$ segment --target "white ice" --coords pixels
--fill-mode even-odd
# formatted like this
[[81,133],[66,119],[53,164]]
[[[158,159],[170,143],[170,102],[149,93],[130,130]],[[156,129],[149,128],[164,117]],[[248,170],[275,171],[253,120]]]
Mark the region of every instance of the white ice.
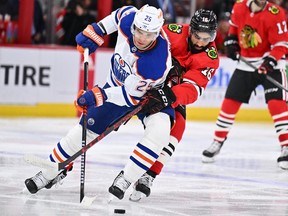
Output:
[[214,122],[188,122],[184,136],[174,155],[162,172],[155,180],[150,197],[142,200],[137,204],[128,200],[132,187],[128,189],[123,200],[113,200],[110,204],[106,203],[109,197],[108,188],[127,161],[131,152],[143,133],[141,124],[135,118],[120,128],[118,132],[113,132],[90,149],[87,153],[85,188],[85,195],[89,197],[96,197],[95,201],[89,206],[80,205],[80,160],[76,160],[73,171],[65,178],[63,184],[49,190],[43,189],[35,195],[30,195],[24,188],[24,180],[36,174],[40,169],[24,162],[23,158],[24,154],[33,154],[45,158],[49,155],[54,146],[59,140],[78,120],[74,118],[2,118],[0,122],[0,162],[1,166],[0,183],[0,215],[7,216],[34,216],[45,215],[49,216],[72,215],[88,216],[95,215],[99,216],[120,215],[113,213],[115,208],[126,209],[126,215],[137,216],[215,216],[271,216],[283,216],[288,215],[288,171],[282,170],[277,166],[277,158],[280,154],[280,147],[272,123],[247,124],[236,122],[215,163],[211,164],[202,164],[201,159],[201,152],[212,143]]

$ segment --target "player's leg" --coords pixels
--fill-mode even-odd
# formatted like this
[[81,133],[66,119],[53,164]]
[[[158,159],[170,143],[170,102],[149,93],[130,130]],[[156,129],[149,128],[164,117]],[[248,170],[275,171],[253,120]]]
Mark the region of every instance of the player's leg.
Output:
[[240,108],[242,103],[248,103],[252,92],[254,90],[258,83],[253,81],[254,79],[251,72],[247,72],[236,69],[232,76],[226,91],[225,97],[222,103],[221,109],[217,118],[216,124],[214,132],[214,138],[212,144],[208,148],[203,151],[202,156],[202,162],[207,163],[214,162],[216,154],[218,155],[234,123],[236,115]]
[[146,173],[145,173],[136,181],[134,185],[134,189],[131,195],[130,196],[130,200],[133,201],[138,201],[144,196],[148,197],[150,195],[151,191],[152,184],[157,175],[161,173],[162,169],[164,166],[172,156],[178,144],[182,138],[185,129],[186,121],[186,111],[185,106],[180,106],[175,109],[175,122],[172,129],[170,133],[170,137],[169,144],[164,147],[161,152],[159,156],[155,162]]
[[[86,140],[88,144],[90,142],[97,137],[96,136],[104,131],[111,123],[115,119],[119,116],[126,112],[124,108],[115,105],[110,103],[105,103],[103,106],[95,108],[92,106],[88,108],[87,121],[88,121],[87,128],[87,136]],[[51,162],[57,163],[65,161],[82,148],[82,118],[79,124],[73,127],[57,144],[53,149],[50,154],[48,158]],[[25,184],[27,188],[31,193],[35,193],[43,188],[50,188],[61,180],[66,177],[68,171],[73,170],[71,165],[65,169],[60,171],[61,172],[51,169],[43,169],[34,176],[25,180]],[[96,122],[101,122],[101,124],[96,124]]]
[[214,133],[214,138],[212,144],[205,150],[203,152],[202,162],[213,162],[215,158],[216,155],[218,155],[224,142],[226,139],[228,134],[234,123],[236,115],[239,109],[240,109],[241,103],[237,101],[225,98],[224,99],[222,103],[221,109],[217,118]]
[[163,147],[163,143],[168,143],[171,125],[170,116],[165,113],[160,112],[150,115],[145,118],[143,122],[145,126],[145,130],[143,138],[139,141],[130,157],[128,162],[123,170],[119,174],[115,179],[110,188],[109,187],[109,192],[121,200],[124,196],[125,192],[131,184],[131,183],[136,181],[154,164],[160,153]]
[[[287,93],[281,89],[275,90],[277,87],[267,81],[263,84],[265,91],[265,98],[268,105],[268,109],[273,120],[276,132],[281,148],[281,154],[277,160],[279,167],[286,170],[288,169],[288,108],[286,102],[287,97]],[[275,70],[271,76],[276,80],[281,83],[285,86],[287,86],[287,80],[284,71],[281,74],[280,70]]]

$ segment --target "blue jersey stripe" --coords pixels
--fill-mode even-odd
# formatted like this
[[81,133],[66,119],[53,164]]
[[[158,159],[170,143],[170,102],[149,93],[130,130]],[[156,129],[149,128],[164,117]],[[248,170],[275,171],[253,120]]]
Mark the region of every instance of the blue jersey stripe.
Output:
[[66,158],[69,158],[71,156],[69,155],[64,151],[59,142],[58,142],[57,146],[62,155]]
[[137,165],[146,171],[149,169],[149,168],[137,160],[132,156],[130,156],[130,159]]
[[140,143],[138,143],[137,146],[138,147],[142,150],[150,155],[156,159],[158,158],[158,154],[157,154],[150,149],[146,147]]
[[126,8],[121,11],[120,16],[121,18],[123,14],[124,13],[129,10],[135,7],[131,6],[127,6]]
[[51,159],[49,160],[55,163],[56,162],[52,156],[52,154],[50,154],[49,158]]

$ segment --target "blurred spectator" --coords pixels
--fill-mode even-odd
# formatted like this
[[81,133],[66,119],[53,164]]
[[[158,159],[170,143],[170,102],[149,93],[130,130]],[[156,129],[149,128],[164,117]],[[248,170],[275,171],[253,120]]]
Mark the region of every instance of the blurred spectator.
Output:
[[[19,0],[0,0],[0,22],[1,39],[1,43],[15,43],[17,39],[17,34],[19,10],[20,3]],[[38,0],[34,0],[34,8],[33,23],[31,35],[31,40],[33,44],[37,44],[44,43],[45,41],[45,24],[43,14],[42,7],[39,1]],[[4,20],[4,25],[2,26],[1,20],[3,22]],[[3,17],[3,14],[7,15]],[[4,36],[4,40],[3,42],[3,38]]]
[[0,15],[4,21],[4,19],[5,15],[9,15],[10,16],[10,20],[14,20],[17,19],[18,15],[18,9],[17,5],[13,4],[13,0],[0,0]]
[[0,0],[0,44],[13,43],[15,43],[17,39],[18,22],[14,20],[16,20],[18,15],[18,6],[14,4],[13,4],[12,0]]
[[32,43],[35,44],[40,44],[45,43],[45,24],[42,7],[39,1],[38,0],[34,0],[34,14],[32,30]]
[[70,0],[68,3],[64,13],[65,13],[63,20],[61,24],[63,31],[63,37],[60,43],[63,45],[69,45],[76,46],[75,37],[78,33],[82,31],[87,25],[96,21],[96,17],[90,14],[90,9],[92,2],[91,0]]
[[225,53],[224,48],[224,41],[227,35],[228,35],[229,25],[230,13],[228,12],[224,12],[222,13],[221,13],[218,19],[218,24],[217,33],[215,41],[217,49],[220,54],[224,54]]
[[163,14],[165,21],[166,25],[168,23],[175,23],[176,21],[176,14],[174,9],[173,0],[148,0],[144,1],[141,1],[144,3],[142,3],[143,5],[148,4],[157,8],[161,8],[163,12]]

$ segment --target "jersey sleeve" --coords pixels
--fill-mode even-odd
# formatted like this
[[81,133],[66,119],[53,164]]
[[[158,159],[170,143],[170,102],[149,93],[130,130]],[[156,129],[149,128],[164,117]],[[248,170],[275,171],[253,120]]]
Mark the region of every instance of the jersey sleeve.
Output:
[[238,36],[238,31],[237,33],[238,26],[239,26],[237,17],[239,17],[239,11],[241,11],[240,3],[235,3],[233,6],[229,22],[230,25],[229,30],[229,35],[234,35]]
[[127,15],[133,12],[136,12],[137,10],[135,7],[131,6],[124,6],[114,11],[109,15],[105,17],[105,18],[100,21],[104,27],[108,35],[116,31],[117,31],[117,27],[121,19]]
[[276,60],[278,60],[286,54],[287,54],[288,44],[288,34],[286,18],[284,10],[283,10],[279,8],[275,7],[275,14],[278,8],[279,12],[275,15],[274,19],[269,19],[269,25],[267,31],[269,31],[269,39],[268,37],[269,42],[272,46],[272,48],[270,54],[271,56],[275,57]]
[[215,47],[210,47],[210,52],[205,51],[198,55],[197,55],[190,59],[190,63],[187,72],[184,74],[182,83],[171,88],[176,97],[176,101],[172,105],[172,107],[176,107],[179,105],[186,105],[191,104],[197,100],[203,93],[209,81],[211,80],[219,66],[219,60],[217,52]]

